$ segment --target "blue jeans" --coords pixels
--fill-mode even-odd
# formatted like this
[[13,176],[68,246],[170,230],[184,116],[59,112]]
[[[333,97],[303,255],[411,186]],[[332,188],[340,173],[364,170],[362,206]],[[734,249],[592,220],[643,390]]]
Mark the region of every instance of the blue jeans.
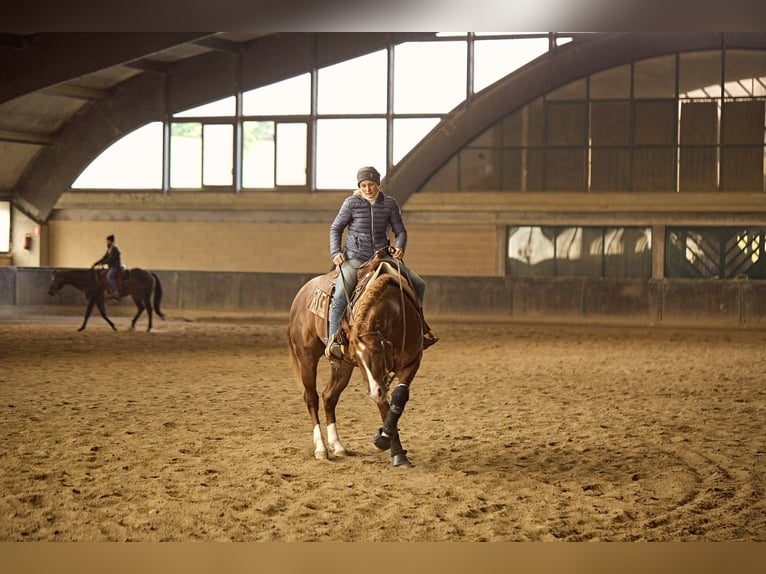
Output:
[[[331,336],[337,332],[341,322],[342,317],[348,305],[348,295],[352,294],[357,285],[357,273],[358,269],[364,262],[352,258],[345,261],[341,266],[341,274],[337,279],[330,316],[328,336]],[[417,274],[405,266],[403,262],[399,260],[399,264],[402,274],[408,277],[417,297],[422,305],[425,291],[425,281]],[[395,259],[392,257],[386,259],[396,264]]]
[[116,277],[120,269],[115,267],[109,267],[107,274],[107,281],[112,291],[116,292],[119,291],[116,281]]

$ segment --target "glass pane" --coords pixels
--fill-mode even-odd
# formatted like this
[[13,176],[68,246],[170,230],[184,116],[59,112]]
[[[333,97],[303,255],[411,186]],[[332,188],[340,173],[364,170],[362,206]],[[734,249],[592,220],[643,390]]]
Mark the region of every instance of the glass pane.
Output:
[[233,126],[229,124],[223,125],[204,125],[203,186],[231,185],[233,178],[232,168],[233,164]]
[[721,54],[719,50],[710,52],[695,52],[681,54],[679,68],[679,98],[721,98]]
[[306,185],[307,149],[307,125],[303,123],[281,123],[277,125],[276,140],[277,161],[276,166],[276,185],[288,186],[292,185],[301,186]]
[[726,52],[725,83],[725,95],[735,97],[762,97],[766,95],[766,51],[743,51],[731,50]]
[[360,166],[373,164],[384,177],[386,166],[386,121],[382,119],[327,119],[317,121],[317,158],[316,173],[318,189],[343,189],[356,188],[355,174]]
[[242,183],[245,188],[274,188],[275,148],[275,127],[274,122],[267,122],[245,121],[243,125],[243,150]]
[[395,47],[394,76],[394,113],[446,113],[466,99],[466,81],[467,43],[462,41],[456,42],[405,43]]
[[600,255],[595,262],[594,255],[590,253],[591,244],[598,240],[598,236],[594,235],[594,230],[577,227],[561,228],[556,238],[556,276],[600,276]]
[[665,101],[646,101],[636,102],[634,108],[634,140],[636,144],[647,145],[675,145],[677,138],[677,123],[676,119],[677,107],[675,100]]
[[187,117],[210,117],[233,116],[236,114],[236,100],[234,95],[229,97],[183,111],[177,113],[172,116],[178,118]]
[[634,63],[634,97],[643,99],[660,98],[675,98],[676,68],[675,56],[666,56],[658,58],[640,61]]
[[318,70],[318,93],[317,110],[319,114],[336,114],[385,113],[387,109],[387,51],[383,50],[324,68]]
[[410,119],[398,119],[394,120],[394,135],[393,162],[396,164],[420,142],[440,121],[438,118],[412,118]]
[[202,124],[197,122],[171,123],[170,153],[170,186],[174,188],[201,188],[202,160]]
[[10,219],[11,209],[9,201],[0,201],[0,252],[8,252],[10,248]]
[[457,155],[453,155],[452,158],[430,177],[428,181],[417,191],[454,191],[458,190],[458,164]]
[[495,166],[499,166],[500,150],[465,149],[459,152],[460,178],[460,191],[481,191],[498,190],[500,186],[500,179],[501,171]]
[[510,227],[508,231],[508,259],[507,272],[509,276],[527,277],[532,276],[554,276],[554,237],[547,233],[540,227]]
[[651,277],[651,228],[627,228],[606,228],[604,235],[605,277]]
[[618,68],[609,69],[591,76],[590,81],[590,95],[591,99],[627,99],[630,97],[631,81],[631,73],[630,66],[625,65]]
[[545,97],[546,100],[582,100],[586,98],[587,90],[587,84],[586,79],[580,79],[571,83],[549,93]]
[[536,58],[548,50],[548,38],[531,38],[529,39],[478,40],[474,44],[474,91],[478,92]]
[[588,120],[587,113],[587,103],[573,102],[571,103],[549,103],[546,108],[547,115],[546,140],[549,145],[586,145]]
[[592,146],[614,146],[629,145],[631,138],[631,107],[630,102],[602,102],[591,103],[591,122],[590,137]]
[[162,189],[163,126],[162,122],[153,122],[135,130],[124,136],[102,152],[79,176],[72,184],[72,188],[154,189]]
[[310,113],[311,78],[308,73],[248,91],[243,93],[243,114],[247,116],[282,115],[304,115]]

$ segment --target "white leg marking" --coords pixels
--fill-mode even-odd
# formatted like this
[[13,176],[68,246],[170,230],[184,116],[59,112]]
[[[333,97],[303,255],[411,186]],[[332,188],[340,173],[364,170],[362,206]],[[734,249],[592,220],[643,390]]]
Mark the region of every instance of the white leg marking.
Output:
[[336,424],[332,423],[327,426],[327,441],[333,451],[334,455],[339,457],[347,455],[347,451],[345,447],[341,442],[338,435]]
[[321,429],[319,424],[314,426],[313,431],[314,455],[316,459],[327,459],[327,452],[325,444],[322,436]]

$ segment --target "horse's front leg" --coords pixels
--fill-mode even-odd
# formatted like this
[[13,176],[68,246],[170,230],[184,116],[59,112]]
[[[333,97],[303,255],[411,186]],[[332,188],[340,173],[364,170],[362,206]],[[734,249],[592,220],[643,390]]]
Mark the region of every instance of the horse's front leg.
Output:
[[312,354],[311,350],[295,344],[288,336],[290,350],[302,384],[304,388],[303,397],[311,420],[312,428],[313,455],[318,460],[327,460],[327,450],[321,430],[319,418],[319,396],[316,389],[316,379],[319,353]]
[[103,299],[89,299],[83,323],[79,330],[80,331],[84,330],[91,314],[93,309],[94,305],[96,305],[102,317],[110,326],[112,330],[117,331],[117,329],[113,322],[107,316],[105,307]]
[[391,448],[392,466],[413,466],[406,455],[407,451],[402,448],[400,437],[398,423],[409,397],[410,382],[414,379],[420,365],[420,358],[417,359],[396,373],[396,378],[400,381],[391,394],[390,403],[383,396],[378,403],[383,425],[374,437],[373,442],[378,449],[385,451]]
[[345,362],[333,362],[331,369],[331,376],[330,381],[323,392],[323,399],[327,428],[327,441],[335,457],[340,457],[347,456],[349,452],[340,440],[337,428],[336,414],[335,412],[340,396],[348,385],[354,366]]
[[373,442],[376,447],[382,451],[391,449],[392,466],[413,466],[406,455],[407,451],[403,449],[399,435],[398,422],[409,399],[409,383],[401,383],[396,386],[391,394],[390,402],[383,400],[379,403],[383,427],[378,430],[374,437]]

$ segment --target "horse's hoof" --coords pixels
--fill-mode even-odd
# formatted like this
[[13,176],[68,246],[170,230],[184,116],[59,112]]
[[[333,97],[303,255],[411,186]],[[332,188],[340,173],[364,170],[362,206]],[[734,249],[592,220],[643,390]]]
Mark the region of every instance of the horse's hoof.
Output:
[[412,467],[413,465],[406,455],[402,453],[403,454],[392,455],[392,466],[395,467],[403,466],[406,467]]
[[315,451],[314,454],[314,458],[317,460],[328,460],[328,458],[327,451]]
[[385,436],[382,433],[382,428],[376,432],[373,441],[373,445],[381,451],[385,451],[389,449],[391,445],[391,437]]

